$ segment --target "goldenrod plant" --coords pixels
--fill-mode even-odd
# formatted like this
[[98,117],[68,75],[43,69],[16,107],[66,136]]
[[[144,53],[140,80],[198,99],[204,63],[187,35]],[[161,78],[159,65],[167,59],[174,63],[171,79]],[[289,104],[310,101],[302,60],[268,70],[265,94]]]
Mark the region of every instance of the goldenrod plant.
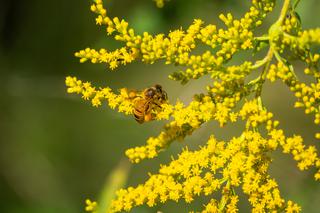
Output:
[[[198,18],[185,30],[181,28],[162,34],[153,35],[147,32],[140,35],[123,19],[116,17],[110,17],[101,0],[94,0],[90,10],[97,14],[96,23],[105,29],[107,34],[124,46],[114,50],[86,48],[74,54],[81,62],[104,63],[112,70],[136,61],[152,64],[157,61],[182,67],[185,70],[172,73],[169,78],[183,84],[207,75],[211,78],[212,85],[204,85],[206,92],[194,95],[193,100],[187,105],[178,100],[172,104],[165,98],[159,102],[148,98],[149,92],[123,88],[113,92],[109,87],[101,88],[80,80],[75,77],[66,77],[67,92],[80,94],[82,98],[89,101],[96,107],[106,103],[113,109],[130,116],[136,111],[137,100],[145,100],[146,112],[144,122],[163,120],[169,120],[158,136],[148,138],[144,146],[127,149],[125,153],[132,163],[138,163],[146,159],[155,158],[172,143],[183,140],[209,121],[216,121],[223,127],[233,122],[244,121],[243,132],[228,141],[218,140],[213,134],[208,138],[205,146],[200,147],[198,151],[189,151],[187,148],[167,165],[161,165],[157,174],[151,174],[148,180],[136,186],[118,190],[110,208],[102,211],[111,212],[129,211],[133,208],[145,204],[151,207],[169,201],[190,203],[198,196],[209,196],[209,202],[204,204],[204,208],[194,212],[238,212],[239,190],[242,190],[241,196],[246,196],[252,208],[252,212],[300,212],[301,208],[298,204],[282,196],[276,180],[269,175],[269,167],[272,160],[271,153],[280,150],[285,154],[291,155],[300,170],[314,169],[314,180],[320,181],[320,159],[314,146],[305,145],[301,135],[288,135],[279,127],[279,123],[265,106],[261,97],[265,81],[282,81],[292,92],[297,99],[294,107],[303,108],[305,113],[314,115],[314,124],[320,126],[320,74],[319,66],[320,56],[315,47],[320,44],[320,28],[310,29],[303,29],[299,15],[296,10],[300,0],[252,0],[250,8],[241,18],[237,19],[230,13],[218,15],[226,27],[220,28],[213,24],[206,24]],[[256,61],[247,60],[238,65],[229,65],[235,55],[243,51],[259,52],[267,49],[266,56]],[[268,15],[279,4],[281,8],[280,15],[265,34],[257,34],[256,29],[263,24]],[[100,205],[87,199],[86,211],[96,211]],[[200,54],[193,52],[200,45],[206,45],[211,49]],[[295,73],[313,78],[311,83],[302,82]],[[304,73],[292,65],[293,60],[301,62],[304,66]],[[158,7],[163,7],[165,3],[171,4],[163,0],[155,0]],[[260,75],[254,79],[248,77],[255,71]],[[314,137],[320,139],[320,131]]]

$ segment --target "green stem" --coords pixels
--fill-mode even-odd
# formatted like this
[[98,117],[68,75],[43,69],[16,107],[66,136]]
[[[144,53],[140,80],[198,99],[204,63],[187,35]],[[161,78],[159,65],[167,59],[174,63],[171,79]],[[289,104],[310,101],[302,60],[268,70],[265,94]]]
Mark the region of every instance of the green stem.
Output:
[[262,111],[263,109],[263,105],[261,96],[260,95],[257,99],[258,101],[258,105],[260,110]]
[[256,69],[266,64],[267,62],[272,60],[273,56],[273,50],[274,49],[270,48],[267,54],[262,60],[256,61],[256,62],[252,67],[251,65],[251,69]]
[[[265,65],[263,71],[260,76],[259,84],[257,89],[255,97],[260,97],[262,92],[262,88],[265,81],[267,75],[267,71],[268,71],[271,60],[269,60]],[[272,54],[273,56],[273,51]]]
[[[225,208],[227,203],[229,199],[229,196],[230,192],[228,193],[222,193],[222,195],[221,199],[219,203],[218,212],[221,213],[225,212]],[[228,191],[230,191],[230,181],[228,180],[226,184],[225,189]]]
[[290,0],[284,0],[284,3],[282,7],[280,15],[276,23],[274,24],[278,24],[281,25],[283,22],[286,16],[290,6]]
[[298,37],[291,35],[285,32],[283,32],[283,34],[284,36],[289,38],[293,40],[299,39],[298,38]]
[[263,40],[267,38],[269,38],[269,42],[270,46],[269,50],[266,56],[261,60],[256,62],[251,68],[252,69],[256,69],[262,66],[264,66],[264,68],[261,74],[258,78],[253,80],[254,81],[249,82],[249,85],[251,85],[259,83],[256,93],[256,97],[260,97],[262,90],[262,86],[265,81],[266,75],[267,75],[267,71],[275,53],[276,52],[275,45],[273,42],[273,38],[278,36],[281,32],[282,34],[281,26],[283,22],[290,7],[290,0],[284,0],[284,2],[278,20],[270,27],[268,36],[258,37],[257,36],[257,40]]
[[260,37],[256,37],[253,39],[260,41],[269,41],[269,37],[267,36],[258,36]]
[[296,8],[300,2],[300,0],[296,0],[294,4],[293,9],[297,9]]
[[257,63],[250,68],[255,69],[256,69],[264,65],[264,68],[262,72],[259,77],[253,80],[248,83],[249,86],[253,85],[257,85],[256,92],[256,97],[259,97],[261,94],[262,90],[262,86],[265,81],[265,80],[269,66],[274,54],[274,51],[272,47],[270,47],[268,52],[264,59],[260,60],[262,61],[255,62]]

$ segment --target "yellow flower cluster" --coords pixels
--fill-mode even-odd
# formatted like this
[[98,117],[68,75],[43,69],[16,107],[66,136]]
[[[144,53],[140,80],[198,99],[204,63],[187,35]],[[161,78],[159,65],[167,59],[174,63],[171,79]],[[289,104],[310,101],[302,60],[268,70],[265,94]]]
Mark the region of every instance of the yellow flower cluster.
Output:
[[156,157],[160,151],[162,151],[167,147],[171,144],[170,143],[176,140],[180,140],[184,138],[187,134],[191,134],[192,133],[192,129],[191,128],[183,130],[183,129],[177,126],[174,122],[170,122],[170,123],[166,125],[164,130],[156,137],[151,137],[147,140],[147,144],[144,146],[132,148],[127,150],[125,153],[130,160],[131,162],[138,163],[142,160],[147,158],[150,159]]
[[114,109],[118,106],[118,111],[127,114],[132,114],[133,106],[132,96],[131,98],[130,95],[130,91],[129,93],[127,89],[120,89],[120,93],[118,95],[112,92],[112,91],[109,87],[96,89],[95,87],[91,86],[91,83],[87,82],[83,83],[80,79],[79,81],[76,77],[67,77],[65,82],[67,87],[68,87],[67,91],[68,93],[72,93],[81,94],[83,99],[86,100],[91,100],[92,105],[96,107],[100,106],[102,103],[102,101],[107,101],[110,108]]
[[93,49],[87,48],[85,49],[75,53],[75,56],[80,58],[80,62],[83,63],[89,60],[93,63],[105,63],[109,64],[109,69],[113,70],[117,67],[120,62],[125,65],[125,64],[130,63],[134,60],[135,56],[135,53],[131,52],[130,53],[124,48],[118,49],[114,51],[110,52],[109,52],[105,49],[101,49],[97,51]]
[[280,79],[285,82],[290,84],[295,83],[293,77],[294,79],[294,75],[291,71],[289,67],[282,62],[278,62],[277,64],[272,64],[270,67],[269,71],[267,75],[267,78],[272,82],[274,82],[277,78]]
[[[202,178],[203,169],[208,168],[210,165],[209,157],[215,152],[215,148],[217,148],[216,152],[223,148],[223,144],[219,143],[212,137],[211,137],[206,147],[196,152],[191,152],[187,150],[184,150],[177,160],[172,161],[169,166],[163,166],[157,175],[152,175],[146,183],[135,188],[129,188],[125,190],[121,190],[117,193],[118,197],[113,203],[113,210],[116,211],[129,210],[134,206],[145,204],[152,206],[159,202],[165,202],[168,200],[178,201],[179,199],[183,199],[188,203],[192,201],[194,196],[199,195],[203,193],[207,195],[220,188],[221,182],[220,180],[214,178],[214,175],[210,172],[206,172]],[[177,174],[184,178],[182,182],[174,178]],[[190,157],[194,158],[194,161],[189,161]]]
[[[249,202],[253,207],[252,212],[266,212],[279,211],[284,208],[288,212],[300,212],[300,207],[291,201],[287,202],[281,197],[277,182],[268,175],[268,170],[271,160],[268,156],[272,151],[276,150],[279,145],[283,147],[283,152],[293,154],[295,160],[298,161],[298,167],[302,170],[306,169],[312,166],[319,168],[320,162],[317,156],[315,146],[306,147],[302,142],[302,138],[298,136],[286,138],[281,130],[276,129],[275,121],[271,121],[272,115],[261,107],[258,100],[254,100],[245,103],[240,111],[241,116],[249,121],[259,117],[264,117],[264,119],[259,120],[258,124],[264,124],[269,136],[264,138],[259,132],[254,131],[257,126],[250,121],[250,125],[253,129],[244,131],[240,137],[234,138],[227,142],[221,141],[217,141],[212,135],[208,141],[207,145],[196,151],[183,150],[177,159],[172,161],[169,165],[160,167],[159,174],[152,175],[144,184],[141,184],[134,188],[122,189],[117,193],[117,197],[113,204],[113,211],[117,212],[122,210],[129,211],[132,207],[146,204],[150,206],[170,200],[177,201],[183,198],[187,203],[192,202],[195,196],[203,195],[208,196],[220,189],[223,196],[220,201],[211,200],[202,212],[218,212],[219,209],[224,209],[228,212],[237,212],[236,205],[238,198],[233,189],[242,185],[243,192],[249,196]],[[315,177],[319,178],[320,173],[318,172]]]
[[[289,46],[292,50],[296,50],[294,54],[301,55],[301,51],[302,52],[304,52],[309,49],[312,44],[320,44],[320,28],[316,28],[318,29],[312,29],[298,32],[297,36],[295,36],[288,34],[285,33],[284,35],[284,39],[282,41],[283,44]],[[302,55],[302,56],[306,57],[306,55]]]
[[[305,108],[305,112],[306,114],[313,113],[315,114],[317,118],[320,116],[319,108],[320,94],[320,82],[316,82],[318,83],[311,83],[311,85],[310,86],[305,84],[306,83],[297,83],[293,86],[291,88],[298,100],[295,104],[295,107],[303,107]],[[320,123],[319,119],[314,120],[315,124],[319,124]]]
[[[318,81],[309,85],[305,83],[300,82],[294,72],[292,67],[286,65],[281,61],[276,65],[272,64],[266,77],[272,82],[276,80],[277,78],[280,79],[288,85],[295,96],[298,100],[294,103],[296,108],[301,108],[301,107],[305,108],[305,113],[307,114],[314,113],[314,122],[316,125],[320,125],[320,81]],[[313,61],[317,63],[319,60],[319,54],[315,54],[316,60]],[[306,68],[304,73],[310,74],[310,68]],[[316,138],[320,139],[320,133],[316,133]]]
[[[102,4],[102,0],[95,0],[95,4],[91,5],[91,10],[99,15],[96,20],[97,25],[106,25],[106,30],[109,35],[114,34],[114,38],[125,43],[125,46],[114,51],[108,51],[104,49],[97,51],[93,49],[87,48],[76,53],[76,56],[80,58],[80,62],[90,61],[93,63],[107,63],[112,70],[122,64],[129,63],[140,58],[143,62],[153,64],[156,60],[165,59],[166,64],[174,63],[188,68],[184,71],[176,72],[171,75],[170,78],[185,83],[192,79],[196,79],[208,73],[217,73],[221,70],[226,69],[221,66],[231,59],[234,54],[240,50],[253,49],[254,38],[252,30],[262,24],[262,20],[265,18],[267,13],[271,12],[274,6],[274,1],[267,0],[263,1],[253,1],[253,5],[250,7],[250,11],[245,14],[244,17],[238,20],[233,18],[231,14],[224,15],[220,15],[220,19],[229,27],[225,30],[221,29],[217,30],[216,26],[211,24],[204,26],[203,20],[195,19],[186,31],[180,29],[171,31],[166,37],[164,34],[152,35],[146,32],[141,35],[136,35],[133,30],[125,20],[121,20],[117,17],[113,18],[109,17]],[[221,47],[214,55],[209,50],[202,54],[196,55],[190,53],[197,45],[197,40],[213,48]],[[163,1],[156,1],[159,6],[163,5]]]
[[211,199],[209,203],[205,205],[205,209],[202,211],[200,212],[205,213],[210,213],[217,212],[219,211],[217,201],[215,199]]
[[89,200],[91,199],[86,199],[85,203],[86,203],[85,211],[86,210],[88,212],[90,212],[95,213],[97,209],[97,202],[93,201]]
[[[282,197],[276,181],[268,173],[271,162],[271,153],[279,149],[284,153],[292,155],[300,170],[316,169],[315,179],[320,181],[320,161],[315,146],[305,146],[302,136],[296,135],[287,138],[283,130],[278,128],[279,122],[273,119],[273,114],[264,107],[261,96],[263,84],[267,78],[272,82],[279,79],[288,86],[297,98],[296,107],[305,107],[305,114],[314,113],[314,124],[320,125],[320,80],[319,68],[320,54],[312,52],[312,46],[320,43],[320,28],[303,30],[301,21],[295,9],[299,1],[294,4],[289,0],[281,1],[282,7],[279,17],[270,27],[268,33],[262,36],[255,36],[256,28],[262,25],[263,21],[276,5],[277,0],[252,0],[249,10],[238,20],[230,13],[218,15],[226,28],[220,28],[212,24],[206,24],[198,18],[185,30],[181,28],[171,31],[167,34],[150,35],[147,31],[138,36],[125,20],[109,16],[101,0],[94,0],[90,10],[97,14],[96,23],[104,27],[108,35],[124,45],[114,50],[86,48],[75,53],[81,62],[106,63],[111,71],[122,65],[126,65],[136,60],[151,64],[161,59],[165,63],[184,67],[182,71],[173,72],[168,78],[185,83],[192,79],[196,79],[209,74],[213,83],[205,86],[206,92],[194,95],[193,100],[187,105],[178,100],[174,105],[168,102],[161,103],[155,110],[150,106],[154,117],[150,120],[170,120],[158,135],[147,139],[146,145],[128,149],[125,153],[131,162],[138,163],[145,159],[155,158],[173,142],[182,140],[210,121],[215,121],[222,127],[229,123],[243,120],[245,124],[242,134],[227,141],[219,141],[212,135],[204,146],[195,151],[190,151],[186,147],[178,157],[160,168],[158,174],[151,174],[146,182],[137,186],[119,190],[112,203],[111,212],[128,211],[137,206],[145,205],[152,206],[172,200],[177,202],[181,200],[189,203],[199,196],[211,196],[217,193],[221,194],[220,199],[211,199],[200,212],[238,212],[238,196],[235,189],[240,188],[247,196],[253,212],[300,212],[301,208],[295,203]],[[123,87],[117,94],[109,88],[96,88],[88,82],[83,82],[75,77],[66,77],[67,92],[80,94],[84,100],[91,101],[92,105],[98,107],[105,101],[109,107],[127,115],[135,114],[137,107],[135,101],[137,97],[145,98],[143,91],[131,90]],[[257,61],[245,61],[237,65],[229,63],[235,54],[241,51],[259,52],[265,47],[269,48],[265,57]],[[298,59],[306,64],[304,73],[314,78],[313,83],[305,83],[298,79],[295,68],[290,64],[291,58]],[[97,203],[86,200],[86,211],[96,211]],[[211,49],[198,54],[193,52],[202,43]],[[261,72],[257,79],[249,80],[253,71]],[[165,0],[154,0],[158,7],[163,7]],[[316,138],[320,138],[320,133],[316,133]]]
[[301,211],[301,207],[291,201],[288,201],[287,203],[287,207],[285,208],[285,212],[288,213],[292,213],[299,212]]

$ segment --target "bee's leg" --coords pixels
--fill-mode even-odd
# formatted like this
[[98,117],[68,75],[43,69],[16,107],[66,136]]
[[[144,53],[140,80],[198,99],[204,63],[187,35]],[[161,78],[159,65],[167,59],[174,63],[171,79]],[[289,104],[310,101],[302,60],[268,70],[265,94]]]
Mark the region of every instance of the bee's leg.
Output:
[[143,98],[140,94],[135,91],[129,93],[129,98],[133,103],[135,105],[139,104]]
[[161,109],[162,108],[158,103],[154,102],[155,105]]

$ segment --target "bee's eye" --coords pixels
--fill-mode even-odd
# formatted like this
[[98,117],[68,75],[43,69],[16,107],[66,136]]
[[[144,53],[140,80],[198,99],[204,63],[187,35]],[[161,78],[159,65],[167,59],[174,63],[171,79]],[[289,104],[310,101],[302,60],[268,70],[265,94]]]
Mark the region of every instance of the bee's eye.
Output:
[[162,87],[159,85],[155,85],[156,90],[158,93],[162,93]]

